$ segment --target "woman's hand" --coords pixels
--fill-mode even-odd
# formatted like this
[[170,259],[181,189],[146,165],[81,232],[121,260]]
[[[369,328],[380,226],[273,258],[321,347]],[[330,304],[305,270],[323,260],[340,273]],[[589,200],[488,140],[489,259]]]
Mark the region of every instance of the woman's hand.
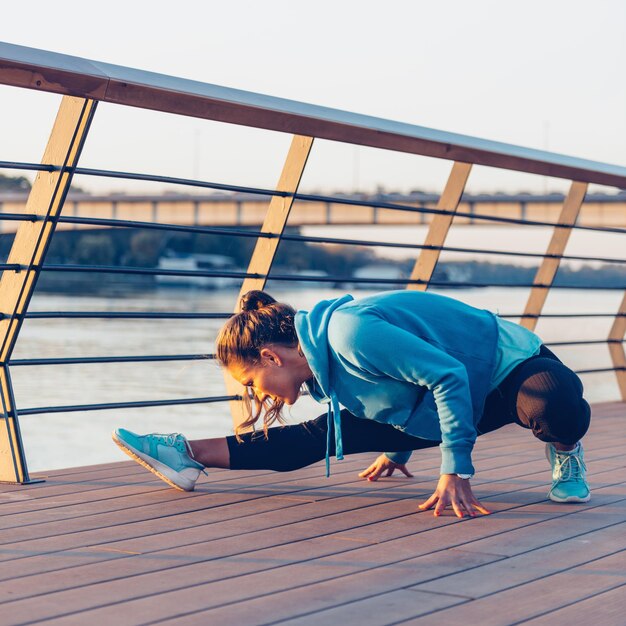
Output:
[[376,481],[382,473],[386,471],[386,476],[391,476],[396,469],[398,469],[408,477],[413,477],[404,464],[397,464],[387,458],[385,454],[382,454],[366,469],[363,472],[359,473],[359,477],[365,478],[370,481]]
[[440,477],[436,490],[428,500],[419,505],[420,510],[426,510],[435,506],[434,515],[439,516],[445,510],[448,505],[452,505],[453,510],[457,517],[463,518],[466,514],[471,517],[476,516],[476,510],[483,514],[489,514],[490,511],[483,507],[473,494],[469,479],[461,479],[455,474],[443,474]]

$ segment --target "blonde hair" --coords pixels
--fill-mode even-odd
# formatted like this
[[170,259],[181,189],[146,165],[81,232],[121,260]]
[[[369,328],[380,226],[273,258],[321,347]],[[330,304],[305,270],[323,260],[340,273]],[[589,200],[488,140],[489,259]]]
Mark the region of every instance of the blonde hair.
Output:
[[[263,347],[272,344],[297,347],[298,343],[294,320],[296,311],[289,305],[278,302],[266,292],[255,290],[247,293],[240,299],[240,312],[229,319],[219,332],[216,341],[216,355],[219,362],[226,368],[236,364],[242,366],[256,365],[261,362],[260,352]],[[244,394],[244,400],[249,415],[245,421],[236,427],[235,434],[238,440],[242,431],[254,426],[263,414],[263,430],[267,437],[267,429],[274,422],[284,423],[281,413],[285,402],[267,398],[264,402],[251,394]]]

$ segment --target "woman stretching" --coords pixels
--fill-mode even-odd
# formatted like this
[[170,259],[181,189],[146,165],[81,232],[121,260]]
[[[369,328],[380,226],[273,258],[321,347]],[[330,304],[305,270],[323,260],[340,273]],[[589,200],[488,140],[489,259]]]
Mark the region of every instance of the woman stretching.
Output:
[[[119,428],[112,437],[121,449],[173,487],[190,492],[204,468],[295,470],[326,458],[327,476],[330,457],[370,451],[384,452],[359,476],[373,481],[398,469],[410,477],[406,464],[413,450],[439,445],[441,455],[440,478],[433,495],[419,506],[440,515],[450,504],[458,517],[490,513],[475,497],[469,481],[473,476],[472,451],[477,436],[515,422],[546,443],[546,455],[553,469],[549,499],[558,502],[587,502],[590,497],[580,441],[589,427],[590,413],[579,378],[542,344],[538,336],[520,326],[450,298],[426,292],[408,291],[388,292],[356,300],[350,295],[317,303],[310,311],[297,311],[260,291],[251,291],[242,298],[241,310],[224,325],[217,338],[217,357],[230,374],[251,392],[250,414],[235,436],[189,441],[181,434],[141,436]],[[327,414],[311,421],[268,429],[280,416],[284,404],[293,405],[304,387],[317,402],[328,404]],[[263,418],[263,432],[240,433]]]

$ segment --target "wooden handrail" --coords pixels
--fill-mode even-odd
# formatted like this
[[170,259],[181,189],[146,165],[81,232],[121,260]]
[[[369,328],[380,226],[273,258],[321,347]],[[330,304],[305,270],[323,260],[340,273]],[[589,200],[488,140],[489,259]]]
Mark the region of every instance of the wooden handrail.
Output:
[[418,126],[181,78],[0,42],[0,83],[14,86],[87,98],[96,100],[265,129],[445,159],[578,181],[626,188],[626,167],[602,163]]

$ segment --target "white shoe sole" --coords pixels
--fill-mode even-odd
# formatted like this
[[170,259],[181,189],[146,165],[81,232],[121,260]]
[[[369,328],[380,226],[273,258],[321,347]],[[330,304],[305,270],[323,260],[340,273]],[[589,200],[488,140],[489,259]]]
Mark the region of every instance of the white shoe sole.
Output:
[[565,498],[560,498],[556,496],[551,493],[548,494],[549,499],[555,502],[560,503],[585,503],[589,501],[591,497],[591,494],[588,494],[585,498],[581,498],[577,496],[569,496]]
[[121,450],[138,463],[150,471],[162,480],[177,490],[189,492],[194,490],[195,482],[186,478],[168,466],[149,456],[137,450],[119,438],[114,430],[111,437]]

